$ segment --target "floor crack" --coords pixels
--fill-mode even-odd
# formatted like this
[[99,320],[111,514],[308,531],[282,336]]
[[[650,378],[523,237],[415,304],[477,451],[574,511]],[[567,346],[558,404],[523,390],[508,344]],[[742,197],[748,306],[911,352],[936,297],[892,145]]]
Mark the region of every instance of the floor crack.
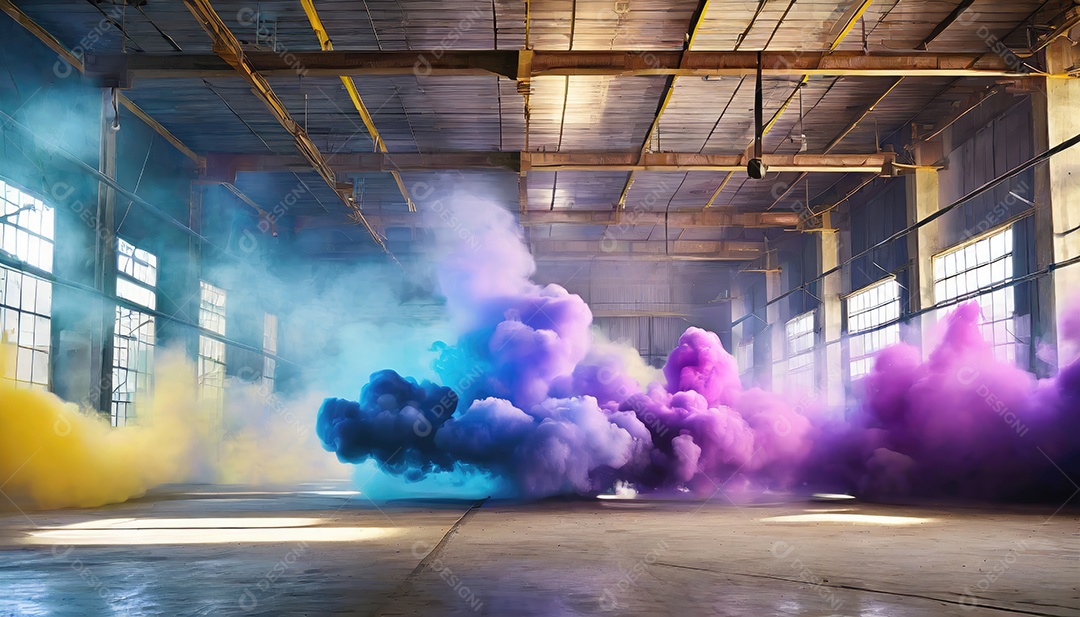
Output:
[[[826,583],[816,583],[823,587],[867,592],[872,593],[904,597],[915,598],[967,607],[972,605],[956,600],[951,600],[946,598],[917,594],[880,590],[850,585]],[[719,575],[736,576],[766,579],[806,585],[815,583],[802,580],[769,575],[731,572],[657,561],[656,565],[674,568],[705,572]],[[1040,617],[1056,617],[1049,613],[1029,611],[1015,608],[1010,608],[980,603],[976,607],[1016,614],[1029,615]]]
[[396,601],[408,595],[425,570],[442,555],[451,540],[457,533],[460,527],[482,507],[489,498],[484,498],[476,502],[455,522],[434,547],[405,578],[402,582],[388,597],[383,607],[375,612],[376,616],[382,617],[402,613],[388,612]]

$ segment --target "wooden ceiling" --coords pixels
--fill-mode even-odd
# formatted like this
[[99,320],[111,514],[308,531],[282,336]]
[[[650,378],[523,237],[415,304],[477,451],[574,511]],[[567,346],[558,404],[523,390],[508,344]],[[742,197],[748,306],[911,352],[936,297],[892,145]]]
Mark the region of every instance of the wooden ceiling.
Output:
[[[522,50],[557,51],[623,50],[648,65],[648,52],[789,52],[792,57],[834,50],[860,55],[973,53],[999,62],[991,43],[999,38],[1021,52],[1072,5],[1068,0],[534,0],[315,0],[314,5],[336,51],[416,52],[417,63],[450,50]],[[747,152],[754,135],[754,76],[580,74],[535,76],[521,82],[496,73],[426,74],[419,70],[402,74],[360,75],[352,79],[390,155],[397,153],[490,152],[667,152],[738,155]],[[525,223],[532,212],[625,212],[790,211],[803,201],[858,182],[839,173],[773,173],[763,182],[725,171],[609,171],[590,169],[520,173],[513,169],[403,171],[401,180],[421,212],[442,195],[476,195],[521,211]],[[958,105],[995,84],[995,77],[908,76],[834,75],[771,75],[764,79],[765,154],[873,153],[910,141],[912,124],[931,128],[957,111]],[[197,154],[295,155],[294,140],[238,74],[207,77],[137,78],[124,94]],[[213,54],[213,42],[182,1],[150,0],[137,9],[99,0],[15,0],[21,10],[78,55]],[[323,155],[372,152],[374,144],[341,80],[331,76],[275,75],[267,83]],[[343,229],[332,234],[375,246],[362,230],[348,231],[348,210],[317,174],[291,169],[239,173],[234,184],[269,212],[299,185],[306,185],[283,222],[308,230]],[[212,0],[213,9],[246,50],[291,54],[321,50],[301,0]],[[721,243],[760,241],[769,231],[737,225],[674,227],[645,216],[619,226],[618,235],[629,243],[697,242],[689,256],[750,257]],[[355,183],[363,213],[388,222],[409,214],[405,199],[388,172],[342,173],[338,180]],[[527,227],[537,253],[586,256],[610,226],[551,222]],[[409,233],[376,226],[398,244],[422,240],[415,228]]]

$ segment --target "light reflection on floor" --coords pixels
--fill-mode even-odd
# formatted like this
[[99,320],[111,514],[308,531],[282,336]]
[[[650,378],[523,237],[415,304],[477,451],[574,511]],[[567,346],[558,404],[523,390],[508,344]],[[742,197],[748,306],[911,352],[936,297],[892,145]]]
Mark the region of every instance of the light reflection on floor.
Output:
[[761,519],[762,522],[771,523],[837,523],[875,525],[890,525],[894,526],[923,524],[935,520],[931,518],[910,517],[902,516],[861,514],[837,512],[813,512],[801,514],[776,516]]
[[397,530],[378,527],[320,526],[332,521],[318,518],[276,518],[239,517],[235,518],[176,518],[164,519],[144,518],[110,519],[83,522],[55,527],[41,527],[29,533],[25,544],[48,545],[63,543],[69,546],[84,545],[173,545],[230,543],[333,542],[355,542],[387,537],[395,534]]

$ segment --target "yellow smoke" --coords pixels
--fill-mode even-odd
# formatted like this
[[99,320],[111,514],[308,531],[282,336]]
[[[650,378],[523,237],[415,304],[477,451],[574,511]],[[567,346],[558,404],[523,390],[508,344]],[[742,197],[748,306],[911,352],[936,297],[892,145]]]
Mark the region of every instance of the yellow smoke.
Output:
[[635,348],[628,343],[613,341],[597,327],[593,327],[591,332],[593,339],[591,349],[597,355],[606,357],[610,360],[617,360],[616,365],[620,366],[627,376],[635,380],[643,389],[647,388],[650,384],[658,382],[663,383],[665,378],[662,370],[650,366]]
[[[228,397],[224,423],[207,421],[219,416],[220,400],[200,398],[194,366],[181,352],[166,350],[156,356],[153,397],[138,402],[138,425],[112,428],[104,415],[82,410],[48,392],[18,388],[12,380],[0,377],[0,510],[12,507],[42,509],[69,507],[94,507],[142,496],[151,488],[163,484],[199,481],[258,483],[286,483],[344,476],[343,468],[318,446],[313,431],[316,402],[280,403],[274,395],[249,386],[236,386],[239,397]],[[6,375],[4,358],[0,358],[0,375]],[[2,356],[10,355],[10,346],[4,345]]]
[[[50,508],[78,506],[89,507],[119,502],[142,495],[153,485],[188,480],[192,457],[201,441],[192,424],[183,421],[184,412],[197,409],[193,376],[181,355],[166,353],[160,358],[156,374],[160,396],[150,403],[147,425],[114,430],[101,414],[83,411],[50,393],[18,388],[10,379],[0,379],[0,479],[4,501],[15,502],[19,507]],[[191,384],[184,383],[183,375],[187,375]]]
[[312,393],[296,400],[285,400],[272,393],[267,386],[232,383],[226,398],[226,427],[222,442],[216,476],[217,481],[225,484],[288,485],[310,480],[347,479],[350,468],[337,462],[336,457],[323,449],[314,431],[317,411],[324,397]]

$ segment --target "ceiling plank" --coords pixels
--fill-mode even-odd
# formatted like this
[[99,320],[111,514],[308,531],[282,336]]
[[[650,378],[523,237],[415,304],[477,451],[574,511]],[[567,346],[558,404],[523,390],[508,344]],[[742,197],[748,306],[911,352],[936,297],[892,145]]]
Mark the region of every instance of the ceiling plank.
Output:
[[208,0],[184,0],[185,5],[212,39],[218,55],[252,86],[252,91],[272,113],[282,127],[292,135],[297,149],[350,210],[349,215],[357,222],[363,225],[377,245],[396,262],[395,258],[383,240],[367,221],[359,207],[352,198],[351,187],[343,187],[338,183],[336,173],[302,127],[291,116],[285,106],[262,75],[251,65],[239,41],[216,12]]
[[[367,107],[363,101],[352,77],[342,75],[340,79],[371,138],[375,149],[383,153],[389,152],[381,136]],[[324,51],[333,51],[333,44],[320,18],[312,0],[301,0],[301,3],[321,46]],[[387,170],[393,178],[410,212],[416,212],[416,207],[400,175],[396,169]]]
[[[81,73],[85,72],[85,66],[83,60],[70,50],[59,40],[22,11],[9,0],[0,0],[0,9],[18,23],[39,40],[55,52],[65,61]],[[118,101],[136,116],[163,137],[179,151],[202,167],[205,161],[162,125],[147,114],[120,92],[117,97]]]

